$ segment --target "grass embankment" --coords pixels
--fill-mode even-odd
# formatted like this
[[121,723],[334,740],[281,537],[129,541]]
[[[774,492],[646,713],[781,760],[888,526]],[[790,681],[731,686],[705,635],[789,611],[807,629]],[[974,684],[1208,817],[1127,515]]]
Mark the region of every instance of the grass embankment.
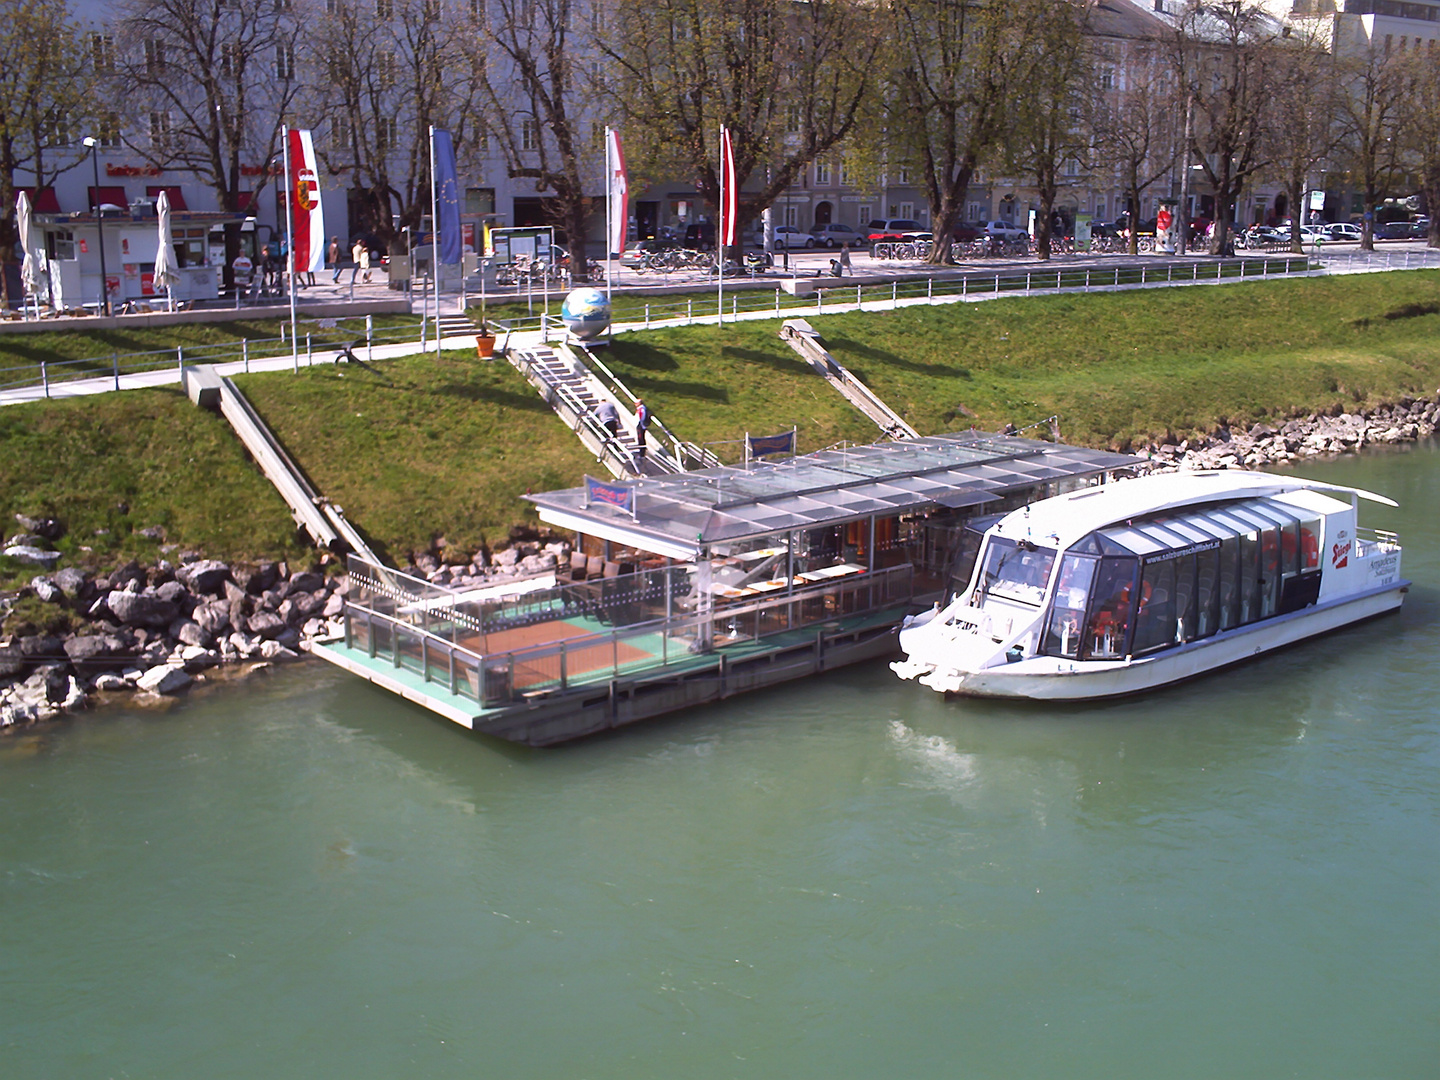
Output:
[[[833,352],[924,433],[1036,421],[1057,412],[1067,441],[1120,447],[1171,431],[1179,435],[1337,406],[1352,409],[1440,387],[1440,272],[1429,271],[1135,293],[1007,300],[815,319]],[[393,558],[425,548],[439,535],[465,550],[502,537],[526,515],[522,492],[576,484],[595,463],[512,368],[458,352],[374,364],[375,374],[349,365],[244,377],[240,385],[311,477]],[[128,529],[162,523],[172,540],[222,558],[294,552],[289,513],[242,453],[222,421],[189,405],[179,392],[149,391],[5,408],[0,414],[0,513],[52,514],[69,522],[68,546],[92,546],[97,556],[154,552]],[[871,441],[876,430],[807,368],[766,322],[658,331],[617,340],[606,361],[683,438],[708,442],[799,427],[802,453],[844,440]],[[735,444],[716,448],[730,461],[741,455]]]

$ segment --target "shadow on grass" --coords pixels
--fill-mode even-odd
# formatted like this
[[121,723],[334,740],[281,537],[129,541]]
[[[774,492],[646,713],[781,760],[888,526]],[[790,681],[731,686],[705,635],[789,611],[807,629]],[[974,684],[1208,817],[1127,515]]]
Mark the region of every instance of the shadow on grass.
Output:
[[728,405],[730,401],[727,389],[693,382],[684,382],[641,376],[631,376],[628,380],[629,385],[633,388],[667,396],[689,397]]
[[616,350],[616,359],[626,366],[652,371],[673,371],[678,369],[678,363],[668,352],[648,345],[631,342],[625,342],[623,347]]
[[478,386],[473,384],[448,383],[433,387],[401,387],[419,392],[472,401],[482,401],[506,408],[528,412],[549,413],[551,408],[537,395],[524,395],[496,387]]
[[892,352],[867,345],[849,338],[835,337],[829,340],[832,352],[843,352],[853,356],[928,376],[967,379],[971,377],[969,368],[918,362],[907,360]]
[[722,356],[727,359],[732,358],[749,363],[758,364],[788,375],[795,375],[809,368],[798,356],[770,353],[759,350],[726,346],[722,348]]

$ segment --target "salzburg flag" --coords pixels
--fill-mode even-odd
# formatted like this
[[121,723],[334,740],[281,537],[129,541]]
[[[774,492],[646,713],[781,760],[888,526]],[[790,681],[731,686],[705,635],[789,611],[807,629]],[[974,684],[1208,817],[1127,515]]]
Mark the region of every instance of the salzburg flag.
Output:
[[292,247],[295,271],[299,273],[312,273],[322,268],[325,251],[325,230],[314,148],[310,130],[290,129],[288,133],[290,169],[289,188],[293,195],[292,204],[294,234]]
[[607,190],[610,203],[610,220],[609,255],[624,254],[628,229],[628,186],[622,147],[619,132],[613,129],[607,129],[609,182]]
[[720,187],[721,217],[723,232],[721,240],[725,247],[733,246],[736,239],[736,220],[738,213],[738,202],[735,179],[735,168],[732,142],[728,128],[721,127],[721,168]]

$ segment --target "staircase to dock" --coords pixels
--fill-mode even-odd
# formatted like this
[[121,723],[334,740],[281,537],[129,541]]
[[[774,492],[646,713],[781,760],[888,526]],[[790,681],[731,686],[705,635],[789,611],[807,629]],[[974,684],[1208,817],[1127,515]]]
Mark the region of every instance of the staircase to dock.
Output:
[[857,409],[878,425],[884,436],[895,441],[919,438],[919,433],[883,401],[859,379],[836,361],[824,346],[818,333],[805,319],[789,319],[782,324],[780,336]]
[[[508,348],[505,355],[612,476],[618,478],[672,474],[694,467],[706,467],[720,464],[713,454],[691,443],[680,441],[659,420],[652,420],[643,460],[638,455],[635,426],[634,405],[638,399],[592,352],[561,343],[542,343]],[[612,434],[600,421],[596,410],[602,401],[609,401],[620,417],[620,433]],[[597,375],[598,368],[607,378]]]

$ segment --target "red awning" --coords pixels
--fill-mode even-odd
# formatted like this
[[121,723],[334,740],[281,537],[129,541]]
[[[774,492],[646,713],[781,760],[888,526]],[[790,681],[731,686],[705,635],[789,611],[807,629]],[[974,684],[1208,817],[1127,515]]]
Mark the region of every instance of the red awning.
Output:
[[18,193],[24,191],[30,199],[33,211],[37,213],[62,213],[59,203],[53,187],[49,186],[39,189],[38,196],[34,187],[17,186],[14,190]]
[[163,191],[168,194],[170,205],[172,211],[184,211],[188,209],[180,186],[158,185],[147,185],[146,190],[147,197],[154,199]]
[[97,203],[96,195],[98,190],[99,197],[98,202],[102,205],[111,205],[128,209],[128,200],[124,186],[100,186],[97,190],[94,186],[87,188],[90,210],[95,211]]

